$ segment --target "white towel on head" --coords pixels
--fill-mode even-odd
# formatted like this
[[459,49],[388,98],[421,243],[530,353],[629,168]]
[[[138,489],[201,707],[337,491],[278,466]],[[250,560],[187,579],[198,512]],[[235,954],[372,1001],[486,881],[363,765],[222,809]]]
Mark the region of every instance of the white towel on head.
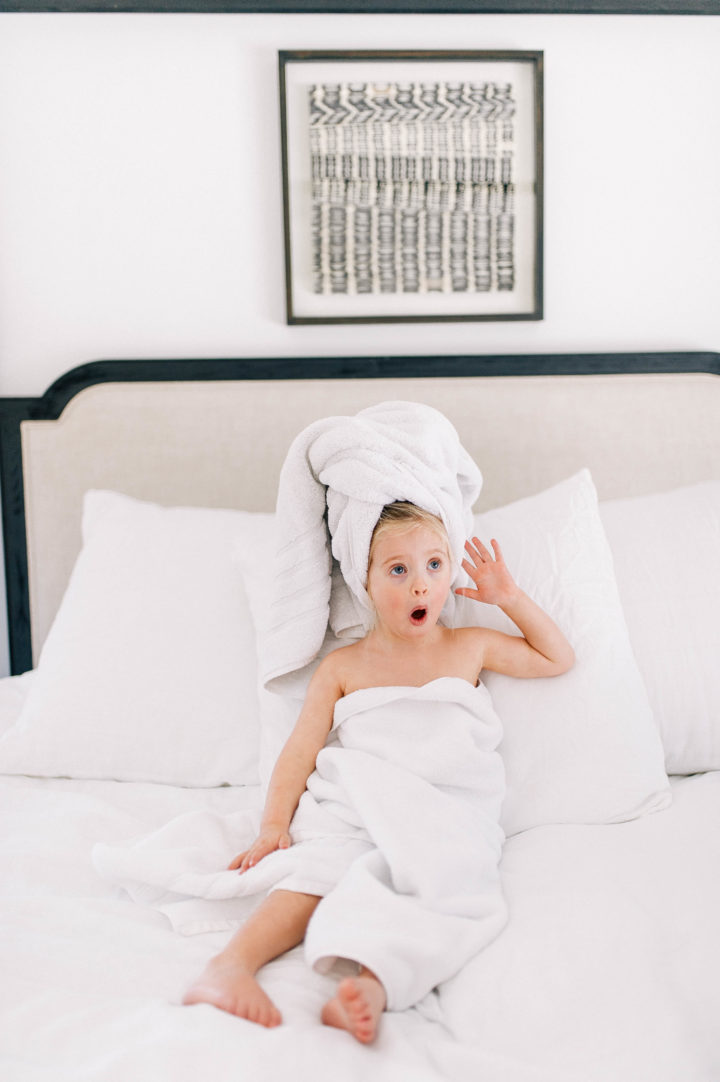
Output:
[[372,624],[373,608],[365,588],[371,536],[384,505],[400,500],[409,501],[441,518],[447,530],[453,558],[458,562],[472,523],[472,507],[483,485],[480,470],[462,446],[455,428],[442,413],[424,404],[394,400],[364,409],[354,416],[327,417],[310,425],[293,440],[281,472],[277,504],[278,536],[282,539],[277,556],[273,599],[263,645],[263,681],[269,689],[299,692],[298,682],[289,678],[299,673],[340,640],[361,638]]

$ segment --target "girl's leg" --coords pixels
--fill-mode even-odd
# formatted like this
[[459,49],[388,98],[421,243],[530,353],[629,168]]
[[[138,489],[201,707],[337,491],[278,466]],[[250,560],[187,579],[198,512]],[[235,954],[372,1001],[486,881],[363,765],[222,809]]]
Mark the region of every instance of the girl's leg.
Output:
[[346,1029],[361,1043],[370,1043],[375,1037],[379,1020],[385,1008],[387,1000],[384,986],[373,972],[362,966],[358,977],[347,978],[339,984],[335,997],[326,1004],[322,1013],[322,1021],[326,1024]]
[[280,1013],[255,979],[256,972],[266,963],[302,942],[311,916],[320,900],[318,896],[280,890],[271,893],[233,937],[222,952],[211,959],[203,973],[189,988],[183,1000],[186,1005],[208,1003],[228,1012],[269,1027],[278,1025],[281,1021]]

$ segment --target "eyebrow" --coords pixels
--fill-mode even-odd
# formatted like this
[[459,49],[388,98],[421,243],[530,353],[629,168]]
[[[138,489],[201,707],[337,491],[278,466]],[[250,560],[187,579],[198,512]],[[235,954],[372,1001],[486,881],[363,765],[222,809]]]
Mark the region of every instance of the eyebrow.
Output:
[[[407,555],[397,555],[395,556],[389,557],[382,561],[382,566],[387,566],[388,564],[407,563]],[[426,558],[432,558],[438,555],[447,556],[449,555],[443,548],[435,548],[427,551]]]

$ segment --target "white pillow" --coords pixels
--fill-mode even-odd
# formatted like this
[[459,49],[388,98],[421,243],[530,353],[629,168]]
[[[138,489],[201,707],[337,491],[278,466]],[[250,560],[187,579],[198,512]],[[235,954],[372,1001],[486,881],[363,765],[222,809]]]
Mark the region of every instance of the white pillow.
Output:
[[[598,512],[596,492],[587,469],[540,494],[475,517],[476,534],[487,544],[495,537],[518,584],[557,621],[576,651],[576,667],[560,677],[524,680],[489,672],[482,675],[505,729],[501,750],[506,767],[507,791],[501,820],[508,836],[537,825],[557,823],[610,823],[627,820],[667,806],[671,798],[660,739],[630,644],[613,573],[612,558]],[[499,609],[459,597],[456,624],[482,625],[517,633],[515,626]]]
[[84,499],[83,546],[58,613],[43,648],[33,683],[17,723],[0,741],[0,772],[37,775],[150,781],[187,786],[256,783],[259,729],[254,631],[236,555],[245,543],[264,531],[269,516],[226,510],[162,507],[112,492],[90,491]]
[[661,734],[667,772],[677,775],[720,769],[720,567],[720,481],[710,481],[655,495],[602,502],[599,509],[613,554],[617,581],[634,651]]
[[[254,539],[244,538],[235,555],[243,574],[244,583],[255,630],[257,653],[261,658],[267,631],[269,613],[268,602],[273,595],[272,584],[267,576],[258,575],[255,570],[258,566],[267,566],[271,576],[277,551],[276,514],[263,515],[263,529],[255,532]],[[257,691],[261,717],[259,744],[258,775],[262,791],[265,797],[276,760],[293,729],[303,705],[303,697],[294,697],[287,692],[281,693],[266,691],[258,672]]]
[[0,737],[6,732],[17,722],[35,677],[35,672],[31,670],[20,675],[4,677],[0,681]]

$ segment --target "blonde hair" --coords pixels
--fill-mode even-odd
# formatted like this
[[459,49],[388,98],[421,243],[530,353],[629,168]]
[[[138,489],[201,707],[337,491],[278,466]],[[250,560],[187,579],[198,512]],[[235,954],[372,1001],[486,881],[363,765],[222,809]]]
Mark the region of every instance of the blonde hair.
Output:
[[368,569],[372,561],[375,547],[379,538],[390,531],[425,526],[435,531],[445,544],[449,557],[450,553],[449,538],[444,524],[438,516],[412,503],[405,501],[397,501],[384,506],[371,536],[368,560]]

